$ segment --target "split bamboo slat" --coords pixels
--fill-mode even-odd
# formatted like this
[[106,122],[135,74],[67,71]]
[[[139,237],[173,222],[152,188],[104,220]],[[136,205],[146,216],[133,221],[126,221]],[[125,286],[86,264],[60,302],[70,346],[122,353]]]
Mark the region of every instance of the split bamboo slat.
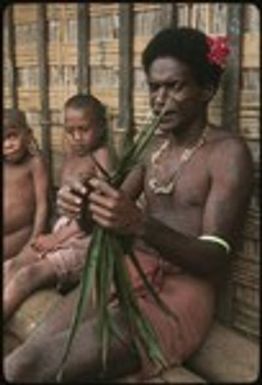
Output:
[[[259,42],[260,38],[259,13],[255,5],[245,4],[243,8],[243,24],[239,23],[240,32],[237,37],[240,43],[239,57],[235,58],[239,66],[240,79],[231,86],[230,97],[239,99],[237,114],[233,117],[235,127],[245,139],[251,150],[255,165],[255,185],[245,226],[243,246],[239,249],[233,264],[232,279],[230,290],[232,312],[231,325],[249,335],[258,338],[259,334],[259,248],[260,244],[259,231],[259,127],[260,61]],[[47,54],[49,78],[48,89],[51,129],[51,147],[53,158],[54,181],[57,182],[64,147],[63,134],[63,106],[67,98],[78,92],[78,43],[78,3],[46,3],[46,19],[48,34]],[[34,3],[13,4],[12,26],[15,36],[11,36],[9,23],[4,18],[4,93],[4,107],[12,106],[16,94],[19,108],[25,110],[28,120],[41,146],[41,106],[38,59],[38,4]],[[122,107],[119,90],[123,85],[124,78],[121,69],[120,50],[122,37],[120,33],[121,3],[116,3],[88,3],[90,37],[86,51],[90,81],[89,90],[109,107],[110,125],[113,131],[116,143],[120,144],[125,128],[118,125]],[[165,25],[168,4],[160,2],[148,3],[133,3],[131,11],[133,27],[132,44],[132,70],[130,74],[133,81],[131,110],[126,118],[133,123],[135,132],[141,129],[149,110],[147,85],[141,62],[141,53],[152,36]],[[228,18],[234,16],[234,5],[223,3],[202,3],[183,2],[172,4],[177,26],[194,26],[211,35],[224,34],[232,30]],[[220,89],[211,103],[209,117],[214,124],[223,124],[223,113],[230,114],[225,104],[224,93],[229,74],[226,73]]]

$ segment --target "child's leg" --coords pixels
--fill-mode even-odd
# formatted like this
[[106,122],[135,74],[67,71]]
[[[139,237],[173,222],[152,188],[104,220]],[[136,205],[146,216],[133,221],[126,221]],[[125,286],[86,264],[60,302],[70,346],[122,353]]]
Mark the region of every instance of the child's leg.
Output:
[[22,303],[25,299],[29,297],[35,290],[45,286],[54,285],[56,282],[56,274],[53,266],[47,258],[43,260],[39,261],[21,268],[12,278],[9,282],[4,289],[4,321],[8,320]]
[[13,277],[17,274],[20,269],[26,266],[30,265],[38,260],[37,257],[38,253],[33,247],[29,246],[21,251],[18,255],[12,258],[5,261],[4,264],[4,287],[6,287]]

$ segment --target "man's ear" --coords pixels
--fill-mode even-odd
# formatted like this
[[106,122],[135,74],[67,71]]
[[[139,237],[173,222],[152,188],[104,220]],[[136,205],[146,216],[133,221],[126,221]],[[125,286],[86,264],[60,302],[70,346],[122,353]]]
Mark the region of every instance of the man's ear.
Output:
[[211,100],[215,93],[215,89],[213,85],[209,85],[205,86],[202,90],[202,98],[201,96],[202,101],[207,102],[209,102]]

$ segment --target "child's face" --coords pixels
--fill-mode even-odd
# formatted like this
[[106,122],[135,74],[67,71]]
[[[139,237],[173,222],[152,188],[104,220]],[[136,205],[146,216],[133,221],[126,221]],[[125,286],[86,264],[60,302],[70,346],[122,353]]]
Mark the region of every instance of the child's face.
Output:
[[65,134],[68,140],[70,146],[73,153],[79,156],[84,156],[94,148],[97,144],[99,128],[97,120],[93,110],[89,108],[85,109],[79,109],[71,107],[67,107],[65,111]]
[[17,163],[23,158],[26,153],[28,149],[29,130],[27,128],[9,127],[4,128],[3,141],[3,154],[5,161],[12,163]]

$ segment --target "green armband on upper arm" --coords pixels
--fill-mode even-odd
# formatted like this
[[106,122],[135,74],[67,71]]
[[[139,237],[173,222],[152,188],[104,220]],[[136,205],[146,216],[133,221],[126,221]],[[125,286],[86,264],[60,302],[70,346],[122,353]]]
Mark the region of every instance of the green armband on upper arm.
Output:
[[231,247],[228,242],[227,242],[223,239],[220,237],[213,235],[203,235],[199,237],[200,240],[209,241],[217,244],[223,247],[227,254],[229,254],[231,251]]

